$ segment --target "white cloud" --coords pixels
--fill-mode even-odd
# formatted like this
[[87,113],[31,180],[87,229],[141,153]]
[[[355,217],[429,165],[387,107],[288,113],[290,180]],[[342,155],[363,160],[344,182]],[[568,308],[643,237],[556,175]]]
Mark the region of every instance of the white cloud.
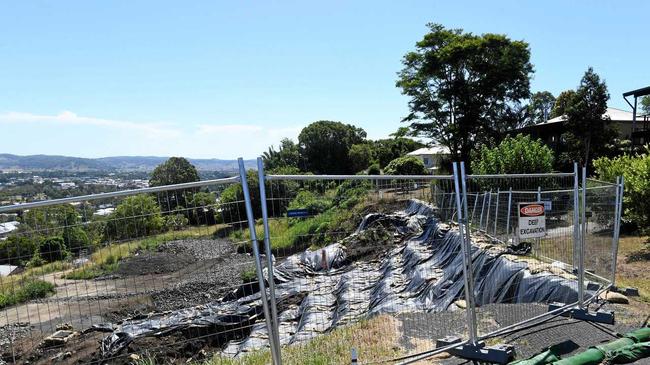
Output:
[[30,143],[25,143],[24,138],[10,138],[3,145],[0,152],[20,154],[58,154],[87,157],[122,155],[156,155],[165,156],[178,155],[201,158],[233,158],[241,156],[248,158],[257,156],[272,145],[277,146],[282,138],[290,138],[296,140],[302,126],[268,126],[256,124],[227,124],[207,123],[178,125],[167,123],[149,123],[81,116],[71,111],[65,111],[55,115],[46,115],[16,112],[8,112],[0,115],[0,126],[5,125],[7,131],[17,136],[30,136]]
[[84,117],[70,111],[64,111],[56,115],[41,115],[28,113],[14,112],[9,112],[4,114],[0,114],[0,124],[5,123],[37,123],[54,126],[59,125],[70,125],[93,126],[117,130],[124,130],[134,132],[140,132],[157,138],[164,137],[175,137],[180,134],[180,130],[168,123],[142,123],[127,121],[115,120],[91,117]]

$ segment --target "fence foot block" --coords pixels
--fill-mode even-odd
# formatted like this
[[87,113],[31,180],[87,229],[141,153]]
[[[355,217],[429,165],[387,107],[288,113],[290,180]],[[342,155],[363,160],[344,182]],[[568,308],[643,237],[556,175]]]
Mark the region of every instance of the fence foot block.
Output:
[[[476,344],[466,344],[460,345],[447,351],[451,354],[465,359],[502,364],[506,364],[511,361],[514,356],[514,347],[511,345],[505,345],[485,346],[485,342],[480,342]],[[460,338],[451,336],[440,339],[437,340],[436,347],[440,347],[452,345],[452,344],[461,342]]]
[[[600,323],[610,324],[614,324],[615,320],[614,311],[605,311],[599,310],[595,312],[584,309],[578,307],[574,307],[569,309],[561,314],[562,316],[567,317],[588,321]],[[564,306],[564,304],[560,303],[550,303],[549,306],[549,311],[555,310]]]
[[629,287],[621,288],[615,286],[611,288],[612,291],[623,294],[627,296],[633,296],[637,297],[640,296],[638,288],[633,287]]

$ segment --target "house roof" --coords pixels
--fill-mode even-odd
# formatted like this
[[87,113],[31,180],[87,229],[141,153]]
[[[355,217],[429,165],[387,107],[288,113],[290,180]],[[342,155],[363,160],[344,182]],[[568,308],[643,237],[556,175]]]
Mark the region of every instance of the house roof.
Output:
[[406,155],[408,156],[431,155],[446,154],[450,154],[450,150],[446,147],[441,145],[434,145],[434,146],[422,148],[419,149],[411,152]]
[[[606,112],[604,115],[609,117],[610,120],[615,121],[629,121],[629,122],[633,121],[633,113],[623,110],[615,108],[610,108],[608,107]],[[552,118],[543,123],[538,123],[538,125],[545,124],[550,124],[557,123],[561,122],[567,118],[564,116],[560,116],[558,117]]]
[[9,265],[0,265],[0,276],[4,277],[9,275],[18,268],[17,266]]

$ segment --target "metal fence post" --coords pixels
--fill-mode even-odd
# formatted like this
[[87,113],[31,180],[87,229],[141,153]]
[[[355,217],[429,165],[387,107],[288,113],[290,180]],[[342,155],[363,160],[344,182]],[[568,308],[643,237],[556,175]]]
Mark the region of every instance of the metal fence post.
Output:
[[248,188],[246,172],[243,160],[244,159],[240,158],[238,159],[240,179],[245,202],[245,206],[251,241],[255,261],[256,271],[259,287],[260,285],[260,295],[267,328],[273,363],[277,365],[282,364],[279,355],[276,350],[273,326],[266,294],[266,287],[264,283],[264,278],[255,227],[255,219],[253,214],[249,188]]
[[270,230],[268,220],[268,213],[265,186],[266,178],[264,170],[264,166],[262,158],[258,157],[257,161],[259,186],[260,192],[260,200],[264,231],[264,239],[265,251],[267,258],[267,267],[270,296],[270,303],[271,319],[273,330],[272,336],[273,334],[276,350],[278,357],[279,365],[281,362],[281,351],[279,335],[279,321],[277,311],[274,277],[274,272],[273,259],[270,241]]
[[475,197],[473,208],[470,222],[472,223],[474,222],[475,212],[476,210],[479,197],[480,194],[476,192]]
[[582,171],[582,191],[581,232],[579,252],[578,285],[579,307],[584,310],[584,276],[585,272],[584,263],[584,258],[586,239],[587,232],[586,215],[586,198],[587,194],[586,177],[586,166],[583,166]]
[[574,189],[573,196],[574,200],[573,213],[573,263],[573,268],[575,274],[578,267],[579,256],[578,251],[579,251],[580,229],[580,219],[579,188],[578,163],[574,161]]
[[490,189],[488,197],[487,207],[486,218],[485,227],[484,231],[487,233],[489,225],[490,211],[492,196],[492,190]]
[[483,216],[485,208],[486,200],[487,196],[487,192],[484,192],[483,197],[482,207],[481,212],[479,223],[479,231],[482,230],[483,224]]
[[498,212],[499,205],[499,201],[500,189],[497,189],[495,206],[495,210],[494,229],[494,235],[496,238],[497,234],[498,216],[499,210]]
[[622,213],[622,205],[624,185],[624,177],[622,176],[617,178],[616,191],[616,198],[615,217],[614,230],[612,244],[612,265],[611,282],[612,286],[616,286],[616,281],[617,259],[619,239],[620,229],[620,225]]
[[466,198],[465,201],[465,211],[461,208],[461,192],[458,181],[462,181],[463,190],[462,194],[466,196],[464,165],[461,161],[461,174],[459,177],[458,164],[456,161],[453,165],[453,169],[455,189],[457,214],[459,231],[461,242],[461,249],[463,257],[463,273],[465,294],[467,318],[467,322],[471,344],[477,344],[477,332],[475,306],[474,302],[472,262],[471,241],[464,217],[466,213]]
[[510,224],[511,209],[512,199],[512,187],[509,188],[508,197],[507,217],[506,228],[506,236],[510,235],[510,230],[509,232]]

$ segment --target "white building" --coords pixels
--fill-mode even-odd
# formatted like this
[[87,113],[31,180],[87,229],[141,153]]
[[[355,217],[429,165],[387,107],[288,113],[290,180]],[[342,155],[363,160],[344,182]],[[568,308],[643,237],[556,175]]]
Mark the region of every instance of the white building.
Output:
[[0,223],[0,237],[8,235],[11,232],[17,229],[20,223],[16,221],[12,221],[4,223]]
[[419,158],[424,164],[427,169],[434,173],[438,172],[440,170],[443,160],[444,159],[450,156],[450,151],[447,147],[439,145],[435,145],[430,147],[421,148],[412,152],[408,153],[407,156],[413,156]]

